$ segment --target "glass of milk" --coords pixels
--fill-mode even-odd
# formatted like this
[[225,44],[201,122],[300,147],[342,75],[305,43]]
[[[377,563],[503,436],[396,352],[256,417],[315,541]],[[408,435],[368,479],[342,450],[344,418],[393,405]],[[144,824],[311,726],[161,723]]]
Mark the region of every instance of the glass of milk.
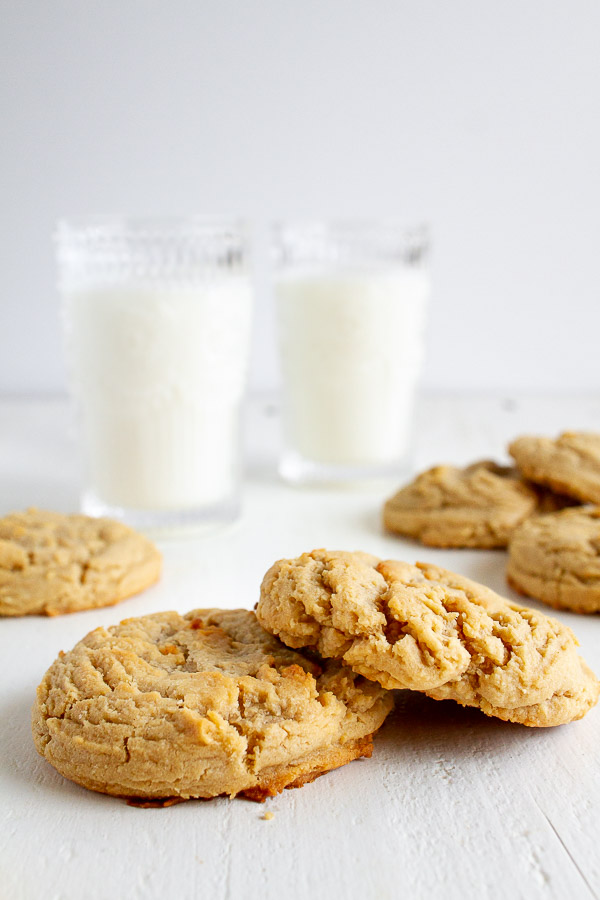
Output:
[[92,515],[109,515],[149,531],[212,527],[235,520],[240,510],[240,411],[245,387],[251,323],[252,295],[246,229],[242,222],[188,217],[160,220],[102,217],[58,222],[57,250],[62,309],[71,384],[80,416],[87,481],[82,500],[83,511]]
[[398,478],[409,465],[413,409],[423,356],[425,323],[430,287],[427,231],[423,228],[408,229],[395,222],[353,222],[277,225],[274,236],[275,286],[283,381],[284,449],[279,473],[290,482],[349,482],[379,477]]

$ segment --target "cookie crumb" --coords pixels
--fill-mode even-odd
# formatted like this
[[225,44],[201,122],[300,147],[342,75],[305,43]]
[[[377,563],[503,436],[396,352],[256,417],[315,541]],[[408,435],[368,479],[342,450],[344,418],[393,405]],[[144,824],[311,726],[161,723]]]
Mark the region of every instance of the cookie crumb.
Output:
[[271,811],[266,811],[262,817],[263,820],[268,821],[274,819],[274,815]]

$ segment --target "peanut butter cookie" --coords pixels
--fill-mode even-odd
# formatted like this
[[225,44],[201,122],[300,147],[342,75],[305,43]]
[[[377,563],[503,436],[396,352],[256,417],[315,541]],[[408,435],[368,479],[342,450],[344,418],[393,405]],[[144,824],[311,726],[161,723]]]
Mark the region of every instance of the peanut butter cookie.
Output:
[[422,473],[411,483],[400,490],[385,503],[383,513],[384,526],[390,531],[415,538],[428,546],[490,548],[505,547],[514,528],[537,509],[541,501],[539,493],[522,479],[516,469],[498,465],[490,461],[481,461],[462,469],[444,465],[437,466]]
[[25,512],[14,513],[0,519],[0,616],[19,616],[29,614],[55,615],[114,604],[141,591],[158,580],[161,568],[161,555],[155,546],[146,538],[125,525],[115,521],[78,515],[67,515],[30,509]]
[[432,565],[385,561],[366,554],[317,550],[292,560],[279,560],[265,575],[257,608],[258,621],[292,647],[312,647],[323,656],[338,658],[361,674],[389,688],[407,688],[424,692],[435,699],[453,699],[465,706],[477,706],[488,715],[533,726],[556,725],[582,717],[598,700],[599,685],[594,675],[577,654],[577,642],[569,628],[539,612],[513,604],[481,585]]
[[372,734],[380,727],[393,704],[392,694],[336,662],[318,664],[308,656],[288,649],[259,625],[252,611],[195,610],[184,616],[170,612],[129,619],[110,629],[96,628],[67,653],[61,653],[40,684],[32,718],[35,747],[62,775],[92,790],[119,796],[151,799],[208,797],[242,794],[260,801],[288,787],[297,787],[356,758],[372,754]]
[[514,533],[509,546],[509,560],[506,579],[513,588],[523,594],[540,600],[554,607],[568,609],[582,613],[600,612],[600,507],[584,506],[538,517],[522,524]]
[[543,437],[521,437],[510,444],[509,451],[515,460],[520,471],[529,479],[584,502],[600,503],[600,434],[591,433],[564,432],[555,440]]

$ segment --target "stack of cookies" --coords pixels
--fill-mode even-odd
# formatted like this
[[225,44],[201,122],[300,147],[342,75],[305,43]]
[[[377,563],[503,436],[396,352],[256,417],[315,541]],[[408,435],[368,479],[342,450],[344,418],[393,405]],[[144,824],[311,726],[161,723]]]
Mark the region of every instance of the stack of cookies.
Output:
[[[555,726],[581,718],[598,700],[600,684],[577,652],[577,641],[569,628],[552,618],[510,602],[475,582],[428,564],[411,565],[362,553],[317,550],[274,563],[264,577],[256,610],[197,609],[183,615],[172,611],[127,619],[112,628],[96,628],[50,666],[39,687],[32,714],[33,737],[38,752],[64,776],[92,790],[123,797],[139,805],[166,805],[186,799],[241,795],[257,801],[305,783],[356,758],[372,756],[373,737],[393,707],[395,689],[411,690],[479,709],[488,716],[529,726]],[[160,555],[150,541],[118,522],[30,511],[0,519],[0,615],[55,614],[114,603],[152,583],[160,572]]]
[[508,548],[509,558],[507,576],[509,584],[518,591],[556,607],[587,613],[600,612],[600,505],[600,467],[600,434],[566,432],[554,440],[542,437],[520,437],[508,447],[516,467],[503,467],[487,461],[475,463],[464,469],[440,465],[423,473],[388,500],[384,507],[384,524],[388,530],[417,539],[430,546],[445,547]]
[[52,664],[39,687],[33,713],[33,732],[37,750],[63,775],[90,789],[152,803],[225,794],[262,800],[286,788],[299,786],[358,757],[371,755],[374,736],[393,706],[393,688],[410,689],[478,708],[489,716],[530,726],[553,726],[579,719],[598,701],[599,683],[577,652],[577,643],[570,629],[540,613],[512,604],[480,585],[435,567],[380,560],[367,554],[319,550],[273,564],[264,578],[256,611],[195,610],[183,616],[170,612],[126,620],[113,628],[97,628]]

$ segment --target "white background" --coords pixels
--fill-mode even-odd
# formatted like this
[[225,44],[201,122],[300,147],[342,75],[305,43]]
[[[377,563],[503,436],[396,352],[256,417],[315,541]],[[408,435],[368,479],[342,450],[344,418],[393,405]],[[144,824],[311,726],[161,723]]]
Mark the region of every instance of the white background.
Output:
[[[261,232],[273,216],[396,214],[430,222],[435,236],[434,288],[424,383],[428,388],[474,389],[596,390],[600,387],[598,242],[600,235],[600,3],[577,0],[437,0],[261,0],[232,2],[200,0],[1,0],[0,281],[1,315],[0,392],[58,391],[64,388],[50,235],[57,215],[92,212],[241,212],[255,219]],[[251,381],[254,388],[272,388],[277,377],[268,291],[259,291]]]

